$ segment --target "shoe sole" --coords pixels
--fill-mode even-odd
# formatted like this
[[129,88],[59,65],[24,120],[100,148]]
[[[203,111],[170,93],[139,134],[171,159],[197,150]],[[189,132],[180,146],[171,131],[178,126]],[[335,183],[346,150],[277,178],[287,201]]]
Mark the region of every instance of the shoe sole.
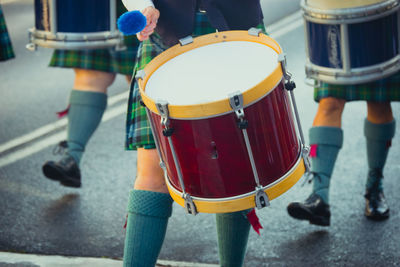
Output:
[[78,183],[77,181],[72,179],[68,176],[63,175],[63,173],[58,170],[58,169],[48,165],[44,165],[42,168],[42,170],[45,176],[51,180],[55,181],[59,181],[62,185],[69,187],[77,188],[81,187],[81,182],[79,181]]
[[375,214],[369,214],[365,213],[364,215],[365,215],[367,219],[375,221],[381,221],[386,220],[388,219],[390,214],[389,215],[389,211],[388,211],[383,214],[379,215]]
[[309,210],[303,209],[299,207],[291,207],[293,208],[288,207],[287,210],[290,216],[296,219],[303,220],[308,220],[310,224],[312,224],[322,226],[330,226],[330,222],[329,218],[318,216],[313,215]]

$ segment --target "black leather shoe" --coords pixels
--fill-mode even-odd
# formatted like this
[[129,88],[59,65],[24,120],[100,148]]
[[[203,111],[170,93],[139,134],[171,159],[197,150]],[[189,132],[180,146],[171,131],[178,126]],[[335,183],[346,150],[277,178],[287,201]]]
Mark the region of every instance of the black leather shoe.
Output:
[[367,190],[366,194],[364,196],[366,200],[365,215],[368,219],[375,220],[384,220],[389,218],[389,215],[390,211],[383,193],[382,191],[375,192]]
[[43,172],[46,177],[52,180],[60,181],[61,184],[68,187],[73,187],[77,188],[81,187],[81,177],[80,170],[75,160],[70,156],[64,156],[61,160],[57,162],[51,161],[46,162],[42,167]]
[[293,202],[288,205],[287,210],[290,216],[296,219],[303,220],[308,220],[312,224],[323,226],[330,226],[330,208],[328,204],[324,203],[320,196],[316,194],[311,194],[304,203],[297,202]]

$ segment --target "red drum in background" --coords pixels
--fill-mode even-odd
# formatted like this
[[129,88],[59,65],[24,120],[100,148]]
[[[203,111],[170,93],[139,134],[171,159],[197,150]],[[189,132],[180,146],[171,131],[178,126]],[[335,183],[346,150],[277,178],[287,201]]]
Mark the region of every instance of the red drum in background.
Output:
[[278,44],[271,38],[263,34],[254,34],[250,31],[228,31],[203,36],[190,40],[187,44],[174,46],[152,60],[138,77],[142,99],[147,109],[171,196],[181,205],[186,207],[190,213],[201,212],[213,213],[238,211],[257,206],[257,195],[263,204],[283,193],[296,183],[304,173],[305,169],[301,155],[302,145],[297,133],[289,95],[285,88],[281,63],[279,59],[282,52]]

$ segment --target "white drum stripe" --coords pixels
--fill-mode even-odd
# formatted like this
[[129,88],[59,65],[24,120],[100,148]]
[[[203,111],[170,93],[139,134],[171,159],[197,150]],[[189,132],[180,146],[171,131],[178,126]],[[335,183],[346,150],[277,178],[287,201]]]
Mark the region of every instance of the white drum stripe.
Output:
[[[56,133],[40,141],[32,143],[28,147],[22,148],[0,158],[0,168],[24,158],[42,150],[47,147],[55,144],[64,139],[66,135],[66,131]],[[46,125],[27,134],[11,140],[5,143],[0,145],[0,153],[4,152],[33,141],[39,138],[63,127],[67,124],[67,119],[63,119],[47,125]],[[275,23],[266,28],[272,38],[278,38],[290,32],[303,25],[303,21],[300,10],[290,15]],[[106,121],[126,112],[126,102],[112,109],[108,108],[103,117],[102,121]],[[110,106],[120,101],[128,99],[128,93],[127,91],[109,98],[108,105]]]

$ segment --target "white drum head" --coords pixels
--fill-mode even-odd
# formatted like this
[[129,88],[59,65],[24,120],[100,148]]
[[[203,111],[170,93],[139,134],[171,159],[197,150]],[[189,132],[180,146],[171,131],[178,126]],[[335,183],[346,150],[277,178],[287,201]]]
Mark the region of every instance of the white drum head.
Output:
[[167,101],[171,105],[191,105],[207,103],[227,99],[230,94],[238,91],[244,92],[250,89],[268,77],[278,67],[278,54],[271,48],[261,43],[242,41],[230,41],[207,45],[184,53],[170,60],[158,68],[149,79],[145,88],[145,93],[152,99],[157,102],[161,100]]

